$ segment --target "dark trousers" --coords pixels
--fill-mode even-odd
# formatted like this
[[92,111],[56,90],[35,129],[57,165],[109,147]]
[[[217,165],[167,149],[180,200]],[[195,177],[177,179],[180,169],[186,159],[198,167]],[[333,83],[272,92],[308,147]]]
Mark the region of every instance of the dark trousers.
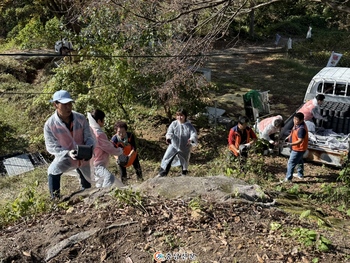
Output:
[[[137,176],[138,179],[142,179],[142,172],[139,160],[138,155],[137,155],[133,163],[133,166],[136,172]],[[126,167],[119,165],[119,171],[122,182],[123,181],[127,178],[127,174]]]
[[[63,173],[55,175],[51,174],[48,175],[48,182],[51,198],[60,198],[60,188],[61,176],[62,174]],[[87,181],[80,170],[81,169],[76,169],[77,173],[79,174],[81,187],[83,189],[91,188],[91,184]]]
[[[175,154],[171,159],[167,165],[165,169],[164,169],[161,167],[159,171],[159,175],[163,176],[167,176],[168,172],[169,173],[171,166],[171,164],[173,160],[176,156],[178,154]],[[187,170],[183,170],[183,166],[182,169],[182,175],[187,175],[188,171]]]

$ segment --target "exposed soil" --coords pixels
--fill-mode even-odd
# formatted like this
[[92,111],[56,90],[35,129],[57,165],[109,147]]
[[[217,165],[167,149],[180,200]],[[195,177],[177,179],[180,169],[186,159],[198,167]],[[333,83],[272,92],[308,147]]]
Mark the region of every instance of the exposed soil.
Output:
[[[239,174],[240,179],[270,182],[271,187],[263,191],[274,203],[254,202],[232,197],[225,201],[208,198],[205,194],[192,199],[181,196],[174,198],[167,198],[157,195],[143,195],[139,202],[135,202],[136,195],[131,193],[118,199],[110,193],[95,189],[75,195],[68,200],[69,209],[62,209],[58,204],[55,211],[8,227],[0,231],[0,262],[119,262],[134,263],[157,262],[154,258],[157,251],[168,258],[165,262],[238,262],[242,263],[285,262],[350,262],[349,219],[341,209],[317,202],[317,194],[326,186],[337,182],[338,170],[309,163],[305,165],[305,180],[296,179],[293,184],[279,185],[278,181],[284,177],[287,159],[279,156],[265,156],[263,160],[257,161],[247,174]],[[266,71],[265,77],[275,78],[277,83],[281,83],[273,64],[269,64],[269,60],[261,55],[252,54],[243,57],[244,63],[239,63],[229,70],[226,66],[238,61],[230,56],[217,58],[219,63],[209,62],[213,78],[222,78],[237,77],[242,79],[243,84],[247,73],[259,83],[258,71]],[[304,93],[297,91],[306,89],[298,87],[293,98],[278,87],[261,87],[270,91],[272,103],[272,112],[288,116],[302,100]],[[213,95],[221,107],[225,106],[229,116],[234,118],[243,112],[241,95],[246,92],[246,88],[232,90],[228,87]],[[211,145],[215,148],[213,152],[221,154],[226,144],[227,131],[222,131],[220,142],[204,129],[199,131],[202,146],[195,150],[191,158],[192,164],[202,164],[211,161],[211,156],[203,159],[198,152]],[[159,125],[144,131],[140,140],[141,146],[148,140],[154,143],[154,149],[148,144],[152,151],[162,153],[165,146],[160,140],[164,134],[166,126],[161,120]],[[317,232],[315,240],[310,247],[306,245],[308,239],[302,233],[302,229],[313,230]],[[323,252],[316,244],[324,237],[331,241],[328,252]],[[144,174],[145,180],[153,180],[154,170],[145,170]],[[301,193],[310,198],[303,202],[297,198],[295,192]],[[183,182],[188,186],[192,185],[191,177],[201,176],[199,171]],[[299,215],[306,210],[310,210],[310,217],[300,218]],[[65,184],[76,184],[76,178],[66,178]],[[261,63],[271,66],[268,72],[266,66],[261,67]],[[259,170],[263,171],[264,177],[259,177]],[[176,172],[172,171],[169,176],[177,176]],[[138,183],[131,178],[129,184]],[[291,190],[287,191],[278,190],[278,187]]]

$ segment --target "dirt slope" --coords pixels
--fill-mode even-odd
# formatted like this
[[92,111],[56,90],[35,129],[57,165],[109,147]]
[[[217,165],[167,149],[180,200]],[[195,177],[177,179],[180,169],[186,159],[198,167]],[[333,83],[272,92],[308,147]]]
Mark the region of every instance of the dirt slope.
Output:
[[[316,223],[308,223],[284,212],[275,205],[265,205],[261,202],[250,202],[239,199],[230,199],[225,202],[202,199],[196,203],[182,198],[167,199],[160,197],[148,197],[143,199],[140,205],[129,206],[120,204],[111,195],[95,190],[73,198],[69,202],[71,207],[65,211],[59,209],[55,212],[41,216],[33,220],[10,227],[1,231],[0,240],[1,245],[0,254],[1,262],[155,262],[153,258],[156,252],[161,252],[169,259],[165,262],[239,262],[243,263],[260,262],[311,262],[316,257],[322,262],[348,262],[345,255],[350,252],[349,247],[343,242],[347,242],[346,236],[340,233],[333,237],[327,235],[332,241],[333,247],[329,253],[318,252],[311,247],[305,248],[289,235],[287,229],[292,229],[297,226],[309,229],[317,229]],[[325,230],[318,233],[326,234]]]

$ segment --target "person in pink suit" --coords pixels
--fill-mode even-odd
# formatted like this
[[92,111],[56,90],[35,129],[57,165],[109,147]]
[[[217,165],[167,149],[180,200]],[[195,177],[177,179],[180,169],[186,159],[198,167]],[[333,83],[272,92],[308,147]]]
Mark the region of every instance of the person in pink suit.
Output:
[[274,116],[267,118],[264,119],[259,122],[257,128],[258,128],[259,136],[261,139],[265,140],[270,143],[269,144],[270,148],[274,148],[274,146],[278,144],[278,142],[276,134],[278,134],[283,126],[284,126],[284,122],[283,119],[281,115],[276,115],[278,116]]
[[304,114],[304,121],[313,121],[313,119],[318,119],[322,120],[327,121],[327,117],[322,116],[320,113],[320,106],[323,104],[325,97],[323,94],[318,94],[315,98],[306,102],[298,111]]
[[96,109],[87,115],[90,126],[96,140],[96,145],[94,149],[93,163],[95,175],[96,187],[109,187],[114,184],[116,187],[120,188],[125,185],[118,179],[108,170],[109,160],[110,155],[119,156],[123,154],[123,149],[114,147],[113,143],[109,140],[107,136],[103,130],[104,124],[105,114],[102,110]]
[[60,90],[55,92],[51,101],[55,107],[55,111],[44,124],[44,131],[45,145],[48,152],[56,157],[54,159],[48,168],[48,179],[49,189],[52,199],[60,198],[60,185],[61,175],[66,172],[73,170],[76,170],[80,178],[81,190],[91,187],[92,177],[90,164],[89,160],[78,160],[77,152],[76,150],[78,145],[87,145],[93,148],[95,145],[95,141],[91,133],[90,128],[85,116],[82,114],[72,110],[74,100],[73,100],[68,92],[64,90]]

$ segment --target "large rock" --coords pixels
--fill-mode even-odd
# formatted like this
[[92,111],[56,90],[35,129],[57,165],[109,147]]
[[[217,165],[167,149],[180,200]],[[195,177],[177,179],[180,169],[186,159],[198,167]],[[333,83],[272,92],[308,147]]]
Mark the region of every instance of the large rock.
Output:
[[264,193],[260,186],[256,185],[250,185],[240,179],[224,176],[197,177],[185,176],[181,176],[179,177],[169,177],[151,178],[139,185],[133,187],[133,188],[142,192],[143,194],[153,196],[161,196],[169,199],[180,198],[187,199],[200,196],[202,198],[219,202],[226,202],[233,199],[242,198],[249,201],[270,202],[272,201],[269,196]]

